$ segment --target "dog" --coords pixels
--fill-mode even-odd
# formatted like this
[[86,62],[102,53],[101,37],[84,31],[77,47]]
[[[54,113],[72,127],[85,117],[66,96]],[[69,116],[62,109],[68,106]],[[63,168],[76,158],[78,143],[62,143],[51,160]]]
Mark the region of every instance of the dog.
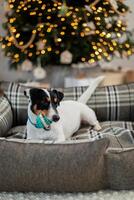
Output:
[[[96,78],[93,82],[82,95],[77,101],[70,100],[66,101],[62,101],[64,96],[64,94],[59,91],[55,90],[51,90],[34,88],[28,89],[24,91],[25,96],[29,98],[30,101],[28,107],[27,133],[27,139],[37,139],[50,140],[58,142],[62,142],[69,138],[79,129],[81,124],[83,121],[87,123],[92,126],[94,130],[98,131],[102,128],[101,127],[97,119],[95,112],[90,108],[86,105],[86,103],[93,93],[99,84],[104,78],[104,77],[100,76],[102,77]],[[39,126],[41,120],[41,127],[37,127],[38,120],[39,120]]]

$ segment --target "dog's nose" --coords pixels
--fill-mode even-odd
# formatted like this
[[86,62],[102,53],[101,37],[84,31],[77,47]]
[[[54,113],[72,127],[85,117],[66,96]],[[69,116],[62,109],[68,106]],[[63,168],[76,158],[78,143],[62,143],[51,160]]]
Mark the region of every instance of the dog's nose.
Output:
[[60,117],[57,115],[53,115],[52,120],[55,122],[59,121]]

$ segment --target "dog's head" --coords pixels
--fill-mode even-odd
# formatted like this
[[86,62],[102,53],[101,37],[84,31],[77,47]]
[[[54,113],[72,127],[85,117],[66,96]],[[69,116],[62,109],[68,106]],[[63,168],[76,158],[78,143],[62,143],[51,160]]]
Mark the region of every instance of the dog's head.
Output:
[[54,90],[49,90],[51,91],[44,89],[33,88],[24,91],[24,95],[29,98],[31,105],[31,109],[35,114],[42,113],[54,121],[57,122],[60,118],[58,114],[57,108],[59,105],[61,100],[63,99],[64,95],[60,91]]

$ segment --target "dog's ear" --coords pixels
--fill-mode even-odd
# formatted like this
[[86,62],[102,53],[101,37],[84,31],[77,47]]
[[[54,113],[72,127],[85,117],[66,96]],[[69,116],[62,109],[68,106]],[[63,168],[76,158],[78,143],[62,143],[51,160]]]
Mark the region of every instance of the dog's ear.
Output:
[[25,91],[24,89],[24,94],[28,99],[29,97],[29,90],[31,89],[27,89]]
[[35,101],[39,99],[40,99],[43,94],[43,90],[38,88],[31,88],[29,91],[29,95],[31,100],[34,101]]
[[53,92],[56,96],[58,100],[58,102],[62,101],[63,97],[64,99],[64,94],[61,92],[56,90],[52,90],[52,94]]

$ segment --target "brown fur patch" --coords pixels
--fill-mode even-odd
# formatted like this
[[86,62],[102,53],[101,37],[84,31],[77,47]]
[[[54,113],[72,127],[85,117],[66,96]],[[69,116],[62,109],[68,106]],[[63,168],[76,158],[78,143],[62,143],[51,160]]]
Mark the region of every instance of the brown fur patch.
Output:
[[50,111],[46,110],[39,110],[37,109],[37,105],[34,105],[33,110],[33,112],[37,115],[42,114],[43,116],[48,115],[48,112]]

